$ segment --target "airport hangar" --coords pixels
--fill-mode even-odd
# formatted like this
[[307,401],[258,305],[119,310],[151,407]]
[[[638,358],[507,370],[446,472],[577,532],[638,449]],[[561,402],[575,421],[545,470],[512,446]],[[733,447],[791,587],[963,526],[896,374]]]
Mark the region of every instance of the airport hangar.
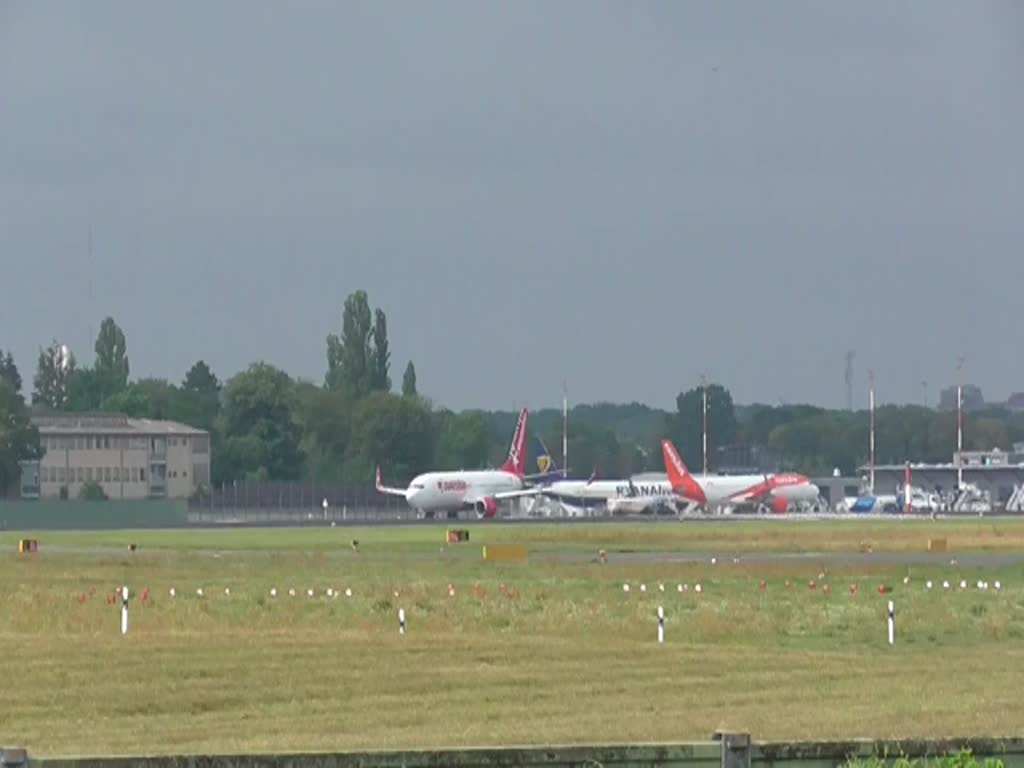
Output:
[[[1024,444],[1016,444],[1011,452],[997,450],[963,452],[963,479],[965,484],[974,485],[982,491],[989,492],[993,504],[1005,504],[1019,487],[1024,485]],[[957,485],[958,464],[954,453],[953,462],[937,464],[910,463],[912,486],[929,491],[953,492]],[[875,466],[875,492],[881,494],[896,494],[904,485],[906,468],[905,463]],[[866,480],[869,472],[869,466],[863,466],[858,469]]]

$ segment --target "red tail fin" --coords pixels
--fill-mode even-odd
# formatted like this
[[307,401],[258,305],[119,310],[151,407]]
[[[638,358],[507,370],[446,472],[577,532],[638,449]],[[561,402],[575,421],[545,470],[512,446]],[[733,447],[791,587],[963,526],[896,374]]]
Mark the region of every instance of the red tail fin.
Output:
[[525,407],[520,413],[510,447],[506,463],[502,466],[502,470],[523,478],[525,474],[526,443],[528,412]]
[[674,492],[688,499],[701,503],[707,502],[704,491],[689,472],[673,444],[670,440],[663,440],[662,444],[664,461],[669,480]]

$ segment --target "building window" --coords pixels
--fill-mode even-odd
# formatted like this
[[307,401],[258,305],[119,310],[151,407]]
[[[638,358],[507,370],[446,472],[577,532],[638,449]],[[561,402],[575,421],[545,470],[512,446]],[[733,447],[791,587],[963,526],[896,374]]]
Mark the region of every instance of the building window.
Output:
[[146,471],[144,467],[139,469],[140,482],[145,482],[146,480]]
[[57,467],[57,481],[63,483],[65,480],[65,467]]
[[103,471],[104,473],[104,482],[111,482],[111,467],[105,467]]
[[85,477],[84,468],[79,466],[76,471],[77,481],[80,483],[84,482]]
[[93,469],[92,467],[88,467],[87,469],[86,467],[86,478],[87,482],[92,482],[93,480]]
[[113,482],[120,482],[120,467],[113,467]]

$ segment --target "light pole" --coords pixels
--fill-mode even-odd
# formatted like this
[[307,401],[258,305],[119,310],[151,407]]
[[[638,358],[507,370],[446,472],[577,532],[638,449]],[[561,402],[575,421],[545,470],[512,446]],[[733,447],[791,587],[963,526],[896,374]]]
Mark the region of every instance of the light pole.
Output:
[[963,365],[965,361],[965,357],[961,355],[958,360],[956,368],[957,372],[957,490],[963,487],[963,460],[962,456],[963,446],[963,424],[962,371]]
[[869,370],[869,406],[870,420],[869,443],[869,490],[872,496],[875,490],[875,378],[873,370]]

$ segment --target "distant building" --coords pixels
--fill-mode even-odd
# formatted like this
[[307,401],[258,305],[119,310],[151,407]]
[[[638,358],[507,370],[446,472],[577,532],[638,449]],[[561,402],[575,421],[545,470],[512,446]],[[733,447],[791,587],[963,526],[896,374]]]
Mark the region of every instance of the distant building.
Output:
[[209,485],[211,454],[209,432],[174,422],[138,419],[108,414],[53,414],[33,417],[32,422],[38,428],[44,455],[40,461],[22,462],[21,494],[23,498],[77,498],[83,486],[91,482],[98,484],[110,499],[187,498],[201,485]]

